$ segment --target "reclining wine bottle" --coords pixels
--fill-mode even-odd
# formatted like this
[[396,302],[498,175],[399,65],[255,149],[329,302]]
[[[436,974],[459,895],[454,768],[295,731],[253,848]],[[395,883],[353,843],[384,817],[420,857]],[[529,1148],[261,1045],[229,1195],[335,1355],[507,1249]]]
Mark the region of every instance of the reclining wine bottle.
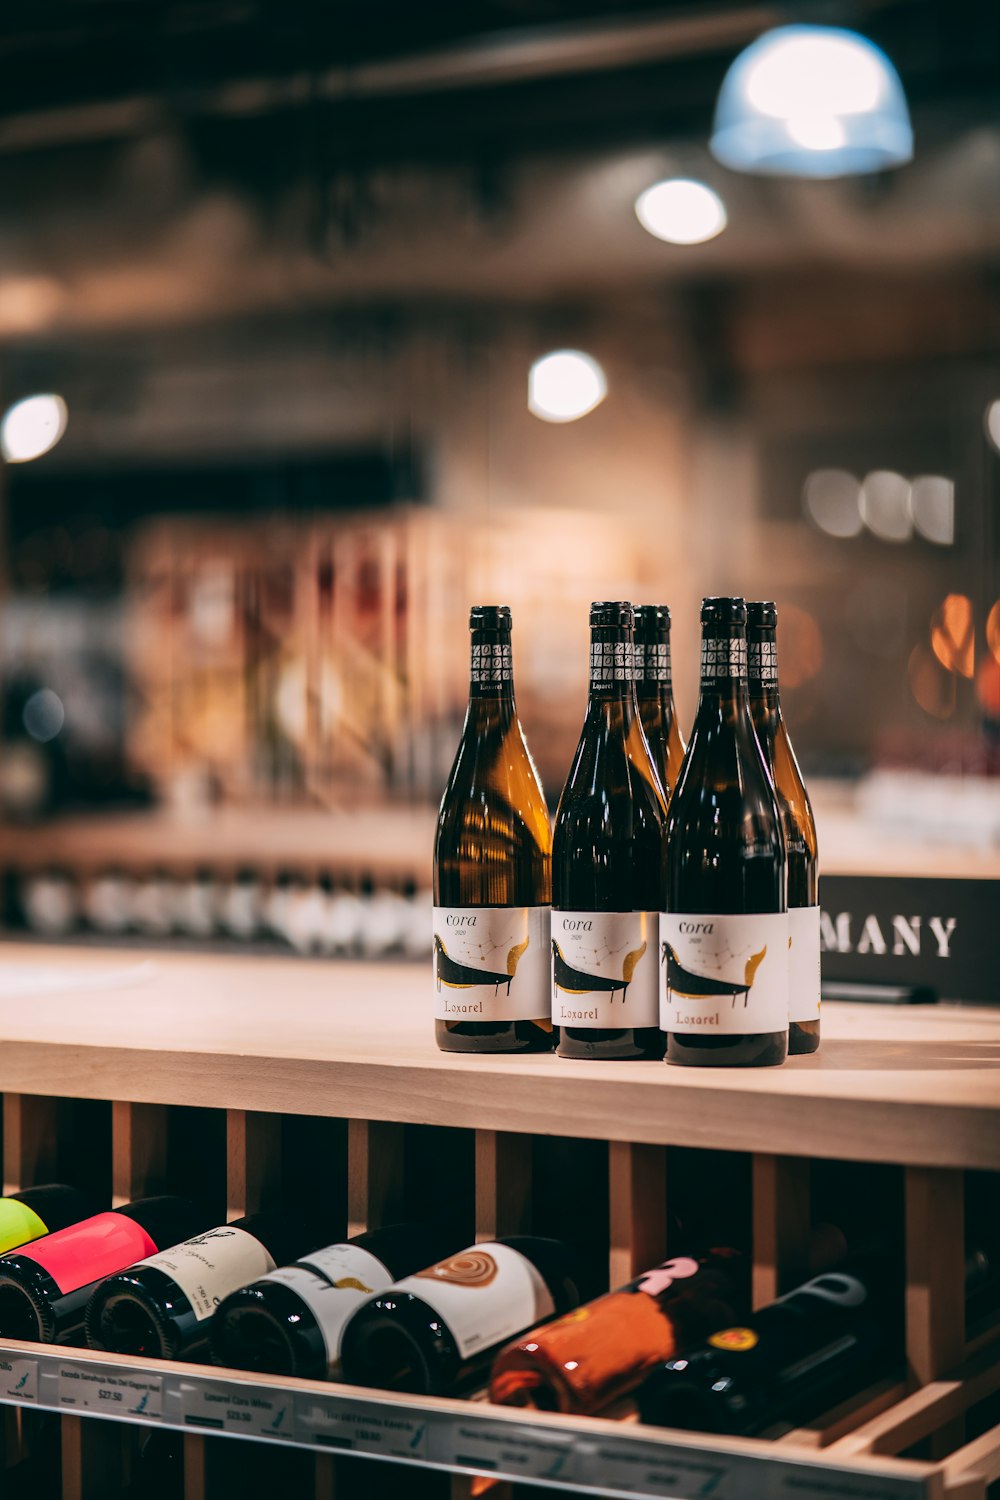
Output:
[[633,1281],[540,1328],[534,1328],[501,1351],[493,1365],[490,1380],[490,1399],[498,1403],[580,1414],[598,1413],[639,1385],[649,1371],[671,1356],[700,1343],[720,1321],[731,1320],[746,1303],[746,1262],[735,1250],[717,1249],[695,1256],[678,1255],[651,1269]]
[[0,1256],[0,1337],[48,1343],[78,1342],[83,1332],[87,1304],[98,1283],[139,1259],[186,1238],[206,1225],[206,1217],[189,1199],[158,1195],[89,1217],[32,1242],[29,1246]]
[[714,1433],[753,1434],[781,1420],[804,1420],[837,1403],[879,1376],[894,1351],[892,1293],[883,1267],[876,1265],[828,1271],[755,1313],[743,1325],[719,1327],[702,1347],[669,1361],[651,1374],[639,1390],[638,1403],[643,1422]]
[[479,605],[471,610],[472,653],[469,703],[462,736],[440,808],[434,852],[434,906],[433,919],[436,1041],[442,1050],[469,1052],[526,1052],[551,1050],[553,1043],[549,981],[549,915],[551,868],[551,828],[543,791],[517,717],[513,691],[510,609]]
[[765,1066],[785,1061],[788,1037],[788,937],[784,833],[775,793],[751,720],[747,698],[746,605],[741,598],[704,599],[700,701],[684,765],[670,803],[666,839],[666,907],[660,919],[661,1026],[666,1033],[668,1062],[720,1066]]
[[374,1294],[426,1266],[437,1248],[432,1233],[420,1225],[404,1224],[377,1229],[301,1257],[296,1263],[273,1271],[230,1294],[216,1310],[210,1331],[212,1355],[218,1365],[316,1379],[336,1379],[340,1372],[340,1347],[342,1332],[352,1314]]
[[0,1199],[0,1252],[7,1252],[76,1223],[92,1214],[95,1206],[87,1196],[72,1186],[61,1184],[47,1184],[17,1192]]
[[552,965],[554,1023],[560,1028],[558,1054],[565,1057],[603,1059],[660,1058],[664,1050],[657,1017],[657,912],[663,900],[665,797],[643,732],[635,697],[632,606],[626,602],[591,604],[590,697],[582,733],[556,815],[553,849]]
[[646,740],[664,792],[668,798],[678,778],[685,753],[685,748],[677,720],[673,695],[670,638],[670,611],[666,605],[635,606],[634,648],[637,704]]
[[302,1229],[283,1212],[256,1213],[213,1228],[140,1259],[102,1282],[90,1300],[85,1320],[89,1347],[117,1353],[165,1358],[198,1358],[208,1349],[210,1321],[221,1301],[241,1285],[295,1258],[307,1248]]
[[522,1331],[578,1305],[579,1300],[573,1256],[566,1246],[554,1240],[525,1236],[478,1244],[402,1280],[360,1308],[346,1325],[340,1346],[343,1375],[350,1382],[421,1394],[444,1394],[465,1388],[485,1373],[495,1349]]
[[789,939],[789,1054],[815,1053],[820,1043],[820,911],[818,903],[818,863],[816,826],[810,802],[781,711],[776,656],[777,611],[774,603],[748,602],[748,670],[749,698],[754,727],[773,781],[782,818],[786,844]]

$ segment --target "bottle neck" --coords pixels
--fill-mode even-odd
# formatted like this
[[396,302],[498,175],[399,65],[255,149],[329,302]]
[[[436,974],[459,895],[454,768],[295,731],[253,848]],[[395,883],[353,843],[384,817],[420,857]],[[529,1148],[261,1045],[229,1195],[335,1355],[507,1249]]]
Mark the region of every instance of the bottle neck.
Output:
[[479,703],[495,705],[513,710],[514,702],[511,642],[510,630],[478,630],[471,633],[470,686],[470,708]]
[[637,698],[641,702],[653,701],[668,705],[672,699],[672,672],[669,634],[665,634],[655,640],[635,641],[634,646],[634,656]]
[[701,679],[699,713],[723,707],[745,710],[748,701],[747,648],[745,629],[740,626],[713,627],[703,633],[701,652]]
[[781,716],[778,681],[776,647],[776,631],[766,627],[747,632],[748,692],[755,720],[768,719],[777,724]]
[[630,630],[601,626],[591,629],[589,704],[589,711],[604,709],[609,706],[622,707],[629,716],[634,712],[636,698],[635,652]]

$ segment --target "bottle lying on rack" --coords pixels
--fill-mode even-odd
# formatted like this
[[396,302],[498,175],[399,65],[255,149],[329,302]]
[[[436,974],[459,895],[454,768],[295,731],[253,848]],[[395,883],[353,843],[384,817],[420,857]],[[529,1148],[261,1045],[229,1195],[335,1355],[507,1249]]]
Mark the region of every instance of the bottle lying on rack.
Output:
[[744,1325],[719,1327],[701,1348],[669,1361],[649,1376],[637,1395],[641,1418],[646,1423],[692,1430],[743,1435],[759,1432],[782,1420],[805,1420],[832,1406],[881,1375],[896,1342],[887,1329],[893,1299],[884,1264],[876,1263],[824,1273],[755,1313]]
[[343,1330],[353,1313],[372,1296],[427,1265],[436,1248],[433,1235],[420,1225],[404,1224],[378,1229],[313,1252],[232,1292],[215,1311],[210,1332],[214,1362],[224,1366],[313,1379],[336,1379],[340,1372],[340,1347]]
[[677,720],[673,695],[670,638],[670,611],[666,605],[635,606],[634,642],[636,693],[640,718],[652,758],[665,794],[669,797],[678,778],[684,758],[685,748]]
[[484,1375],[497,1348],[522,1331],[579,1305],[574,1256],[558,1241],[533,1237],[513,1237],[479,1244],[403,1279],[359,1309],[347,1324],[341,1343],[341,1363],[345,1379],[353,1383],[423,1394],[445,1394],[463,1389]]
[[766,1066],[785,1061],[788,1039],[788,937],[784,833],[774,790],[753,726],[747,699],[746,604],[741,598],[704,599],[700,702],[682,772],[670,802],[666,840],[666,907],[660,918],[661,1027],[666,1033],[668,1062],[720,1066]]
[[560,1029],[558,1054],[567,1058],[634,1059],[663,1057],[663,1041],[657,1021],[657,913],[663,902],[663,861],[666,802],[639,719],[635,689],[632,606],[626,602],[591,604],[590,695],[583,730],[557,812],[554,831],[552,937],[553,1021]]
[[240,1286],[301,1254],[306,1244],[301,1229],[283,1213],[258,1213],[218,1226],[153,1253],[104,1280],[93,1293],[86,1311],[86,1338],[90,1347],[116,1353],[164,1358],[197,1358],[207,1351],[211,1318],[221,1301]]
[[787,897],[789,932],[789,1054],[815,1053],[820,1044],[820,909],[818,903],[818,860],[816,828],[813,812],[781,710],[776,657],[777,610],[773,602],[749,602],[747,627],[749,700],[755,731],[773,780],[783,824],[786,845]]
[[92,1215],[94,1206],[89,1198],[72,1186],[60,1184],[48,1184],[20,1191],[0,1199],[0,1252],[7,1252],[72,1225]]
[[145,1256],[190,1236],[205,1225],[207,1217],[188,1200],[170,1195],[141,1199],[129,1205],[93,1216],[32,1242],[30,1247],[0,1256],[0,1337],[48,1343],[78,1343],[84,1329],[87,1304],[98,1283]]
[[436,1041],[442,1050],[470,1052],[550,1051],[553,1043],[549,983],[549,927],[551,831],[544,794],[517,717],[513,691],[510,609],[497,606],[477,606],[471,610],[472,654],[469,704],[462,736],[440,808],[434,851],[434,907],[433,916]]
[[502,1350],[494,1362],[490,1378],[490,1399],[497,1403],[579,1414],[596,1414],[634,1389],[657,1364],[701,1342],[713,1327],[736,1316],[736,1310],[747,1306],[746,1263],[736,1251],[721,1248],[698,1256],[676,1256],[649,1270],[631,1282],[542,1327],[534,1328]]

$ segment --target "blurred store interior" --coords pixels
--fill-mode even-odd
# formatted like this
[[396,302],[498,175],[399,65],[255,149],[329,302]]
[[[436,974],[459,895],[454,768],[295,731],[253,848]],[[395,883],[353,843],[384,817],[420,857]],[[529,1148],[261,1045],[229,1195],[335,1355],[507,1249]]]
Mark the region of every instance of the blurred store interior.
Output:
[[[829,4],[576,0],[331,0],[37,3],[5,14],[0,132],[0,405],[4,419],[0,760],[5,923],[17,929],[270,940],[323,951],[423,951],[432,823],[465,708],[469,603],[511,605],[519,709],[549,797],[555,803],[579,732],[586,687],[587,603],[594,597],[670,603],[677,700],[685,729],[695,708],[699,598],[717,592],[776,599],[784,708],[817,803],[821,849],[838,868],[1000,870],[1000,27],[994,6],[975,0],[849,0]],[[765,30],[792,20],[857,28],[898,69],[914,130],[911,162],[833,179],[756,175],[722,166],[708,148],[721,84],[736,56]],[[636,211],[647,188],[680,179],[682,191]],[[538,363],[567,349],[585,359]]]

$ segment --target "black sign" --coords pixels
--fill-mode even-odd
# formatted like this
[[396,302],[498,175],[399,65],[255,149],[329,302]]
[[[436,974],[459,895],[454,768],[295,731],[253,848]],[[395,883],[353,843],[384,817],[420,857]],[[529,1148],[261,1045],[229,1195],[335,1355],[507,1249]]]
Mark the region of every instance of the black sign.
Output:
[[888,986],[924,992],[907,998],[970,1001],[997,1004],[1000,999],[997,946],[1000,936],[1000,880],[826,875],[820,881],[822,972],[824,989],[834,995],[839,983]]

